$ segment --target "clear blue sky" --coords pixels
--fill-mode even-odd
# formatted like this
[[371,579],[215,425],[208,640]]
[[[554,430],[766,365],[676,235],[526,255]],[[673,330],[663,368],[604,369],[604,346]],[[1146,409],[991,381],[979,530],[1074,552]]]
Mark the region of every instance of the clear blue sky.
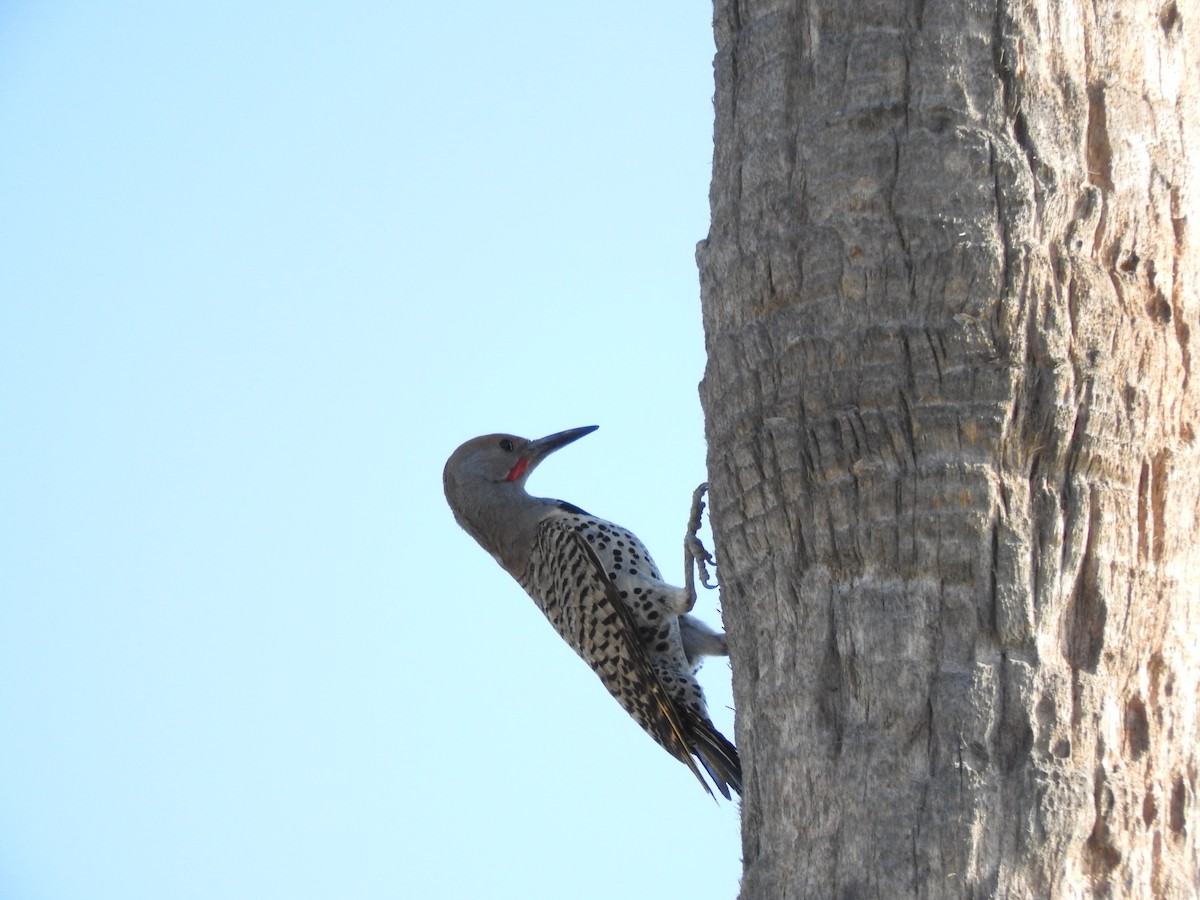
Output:
[[[690,2],[403,4],[8,2],[0,8],[0,737],[0,899],[9,900],[177,900],[181,898],[733,898],[740,866],[736,807],[716,804],[618,708],[509,578],[454,524],[440,492],[442,462],[462,439],[497,429],[532,436],[590,423],[602,429],[550,460],[531,481],[533,491],[564,498],[635,529],[676,578],[690,491],[704,476],[703,426],[696,393],[704,362],[693,245],[706,233],[712,111],[710,9]],[[703,674],[720,725],[730,734],[728,667],[717,660]],[[699,612],[716,623],[717,595],[703,594]]]

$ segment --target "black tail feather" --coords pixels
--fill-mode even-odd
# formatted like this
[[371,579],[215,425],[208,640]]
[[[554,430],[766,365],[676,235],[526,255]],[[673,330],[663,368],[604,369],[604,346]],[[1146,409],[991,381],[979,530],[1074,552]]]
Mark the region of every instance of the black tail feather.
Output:
[[738,752],[734,744],[727,739],[708,721],[703,719],[691,722],[691,750],[711,777],[719,792],[727,799],[731,799],[730,787],[740,796],[742,792],[742,770]]

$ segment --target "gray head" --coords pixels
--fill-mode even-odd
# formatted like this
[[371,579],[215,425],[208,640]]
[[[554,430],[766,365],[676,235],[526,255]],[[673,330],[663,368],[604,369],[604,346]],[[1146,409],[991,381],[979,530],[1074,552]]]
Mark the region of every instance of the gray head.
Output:
[[553,452],[594,431],[599,426],[584,426],[532,440],[508,434],[492,434],[473,438],[457,448],[448,459],[442,475],[445,495],[458,523],[516,577],[523,572],[537,524],[552,506],[546,501],[530,497],[525,489],[526,480],[540,462]]

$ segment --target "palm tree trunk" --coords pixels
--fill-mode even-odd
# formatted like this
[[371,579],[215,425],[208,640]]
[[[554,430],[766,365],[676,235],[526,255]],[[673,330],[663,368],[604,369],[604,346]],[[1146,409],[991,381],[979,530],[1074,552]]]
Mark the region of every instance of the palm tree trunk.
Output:
[[857,0],[716,0],[716,123],[711,232],[698,251],[709,362],[701,389],[709,448],[710,498],[734,672],[738,739],[746,764],[743,900],[819,897],[1194,897],[1200,875],[1197,804],[1200,655],[1200,463],[1190,339],[1200,313],[1196,227],[1200,222],[1200,17],[1194,7],[1147,0],[928,3]]

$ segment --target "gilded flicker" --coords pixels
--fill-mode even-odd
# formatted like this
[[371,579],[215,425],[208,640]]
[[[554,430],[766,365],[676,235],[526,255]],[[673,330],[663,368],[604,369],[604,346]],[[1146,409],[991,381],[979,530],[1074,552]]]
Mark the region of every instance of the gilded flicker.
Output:
[[[641,541],[625,528],[592,516],[568,502],[530,496],[524,486],[533,469],[549,454],[597,429],[590,425],[531,440],[505,434],[484,435],[465,442],[448,458],[443,475],[445,495],[457,521],[529,594],[561,637],[588,663],[614,698],[655,740],[690,769],[711,793],[695,761],[699,762],[723,796],[730,798],[729,788],[741,794],[741,767],[736,747],[711,724],[695,674],[704,656],[727,655],[726,638],[689,614],[696,598],[688,568],[687,589],[667,584]],[[698,546],[692,534],[689,547]]]

